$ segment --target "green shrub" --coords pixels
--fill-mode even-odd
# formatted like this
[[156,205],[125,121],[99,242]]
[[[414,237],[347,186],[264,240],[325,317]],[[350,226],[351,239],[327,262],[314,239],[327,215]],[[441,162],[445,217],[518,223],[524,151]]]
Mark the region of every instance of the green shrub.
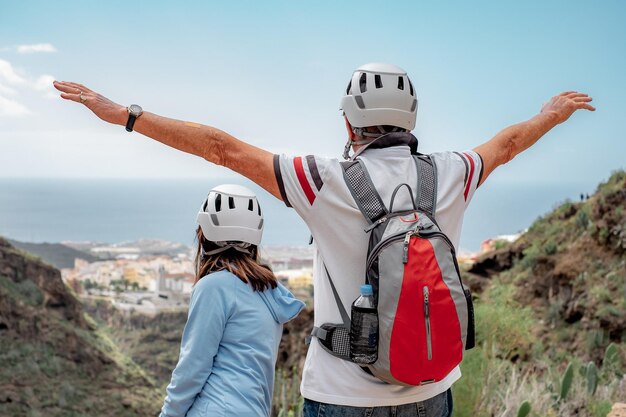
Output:
[[587,408],[591,416],[596,417],[606,417],[610,412],[612,408],[612,402],[605,400],[590,400],[587,406]]
[[583,210],[582,210],[577,213],[576,218],[576,225],[581,229],[587,229],[590,223],[590,220],[588,214]]
[[543,250],[546,255],[554,255],[557,251],[557,244],[553,241],[549,241],[544,245]]

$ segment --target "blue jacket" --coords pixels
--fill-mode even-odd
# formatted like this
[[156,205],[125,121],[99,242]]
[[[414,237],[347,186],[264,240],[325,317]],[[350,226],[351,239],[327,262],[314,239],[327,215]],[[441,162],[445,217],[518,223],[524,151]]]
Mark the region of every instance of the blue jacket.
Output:
[[270,415],[274,378],[274,371],[279,343],[282,335],[282,324],[292,319],[300,312],[304,304],[298,300],[282,285],[272,290],[257,292],[230,272],[220,271],[205,276],[197,283],[192,293],[187,321],[182,338],[179,360],[167,389],[167,396],[161,411],[161,417],[235,416],[240,417]]

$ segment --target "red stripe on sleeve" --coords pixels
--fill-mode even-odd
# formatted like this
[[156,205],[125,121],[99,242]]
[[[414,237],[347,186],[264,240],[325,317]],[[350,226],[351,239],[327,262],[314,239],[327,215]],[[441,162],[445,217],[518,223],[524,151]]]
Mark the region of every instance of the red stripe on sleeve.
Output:
[[470,189],[473,177],[475,167],[474,166],[474,161],[472,157],[471,159],[471,156],[464,152],[463,154],[466,156],[469,161],[470,166],[470,170],[467,182],[464,193],[464,197],[467,202],[467,197]]
[[309,202],[312,205],[316,197],[306,177],[304,170],[302,159],[301,157],[295,157],[294,160],[294,166],[298,180],[299,180],[301,187]]

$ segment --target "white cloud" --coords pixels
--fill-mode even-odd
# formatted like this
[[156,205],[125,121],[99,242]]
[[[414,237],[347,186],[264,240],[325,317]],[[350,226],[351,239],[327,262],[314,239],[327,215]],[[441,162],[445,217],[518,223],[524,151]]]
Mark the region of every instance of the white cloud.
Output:
[[6,116],[17,117],[27,115],[31,112],[23,105],[13,100],[0,96],[0,116]]
[[32,83],[31,87],[35,90],[42,93],[44,98],[55,98],[59,96],[53,86],[54,76],[46,74],[39,77]]
[[46,91],[53,88],[53,85],[54,77],[46,74],[39,77],[37,79],[32,85],[33,88],[38,91]]
[[46,43],[41,43],[39,44],[21,45],[17,46],[17,50],[19,54],[38,53],[53,53],[58,51],[52,44]]
[[2,84],[0,84],[0,94],[8,96],[13,96],[17,95],[17,91],[13,89]]
[[0,79],[4,78],[7,83],[11,85],[22,85],[27,83],[26,79],[17,73],[13,67],[10,62],[0,59]]
[[[45,98],[56,98],[57,96],[52,84],[54,77],[48,74],[42,75],[36,78],[31,77],[27,75],[23,75],[17,70],[13,66],[10,62],[0,59],[0,116],[5,116],[12,117],[24,115],[30,113],[27,107],[23,104],[17,101],[16,97],[19,95],[20,91],[27,90],[35,91]],[[7,98],[10,95],[11,99]]]

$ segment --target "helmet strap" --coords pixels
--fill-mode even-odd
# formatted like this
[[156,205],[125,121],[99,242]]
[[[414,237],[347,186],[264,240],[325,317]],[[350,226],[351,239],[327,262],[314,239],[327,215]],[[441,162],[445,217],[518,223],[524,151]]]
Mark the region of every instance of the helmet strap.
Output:
[[[210,251],[206,251],[202,248],[202,256],[209,256],[217,254],[225,251],[232,248],[242,253],[251,254],[248,248],[251,244],[241,243],[227,243],[220,247]],[[215,242],[219,245],[221,243]],[[245,244],[247,246],[241,246]]]
[[350,160],[350,150],[352,145],[368,145],[380,138],[394,132],[401,131],[401,128],[395,127],[388,132],[381,126],[376,126],[380,133],[374,133],[366,131],[365,128],[359,127],[353,127],[352,130],[357,137],[365,138],[357,141],[348,140],[344,148],[343,157],[346,160]]

